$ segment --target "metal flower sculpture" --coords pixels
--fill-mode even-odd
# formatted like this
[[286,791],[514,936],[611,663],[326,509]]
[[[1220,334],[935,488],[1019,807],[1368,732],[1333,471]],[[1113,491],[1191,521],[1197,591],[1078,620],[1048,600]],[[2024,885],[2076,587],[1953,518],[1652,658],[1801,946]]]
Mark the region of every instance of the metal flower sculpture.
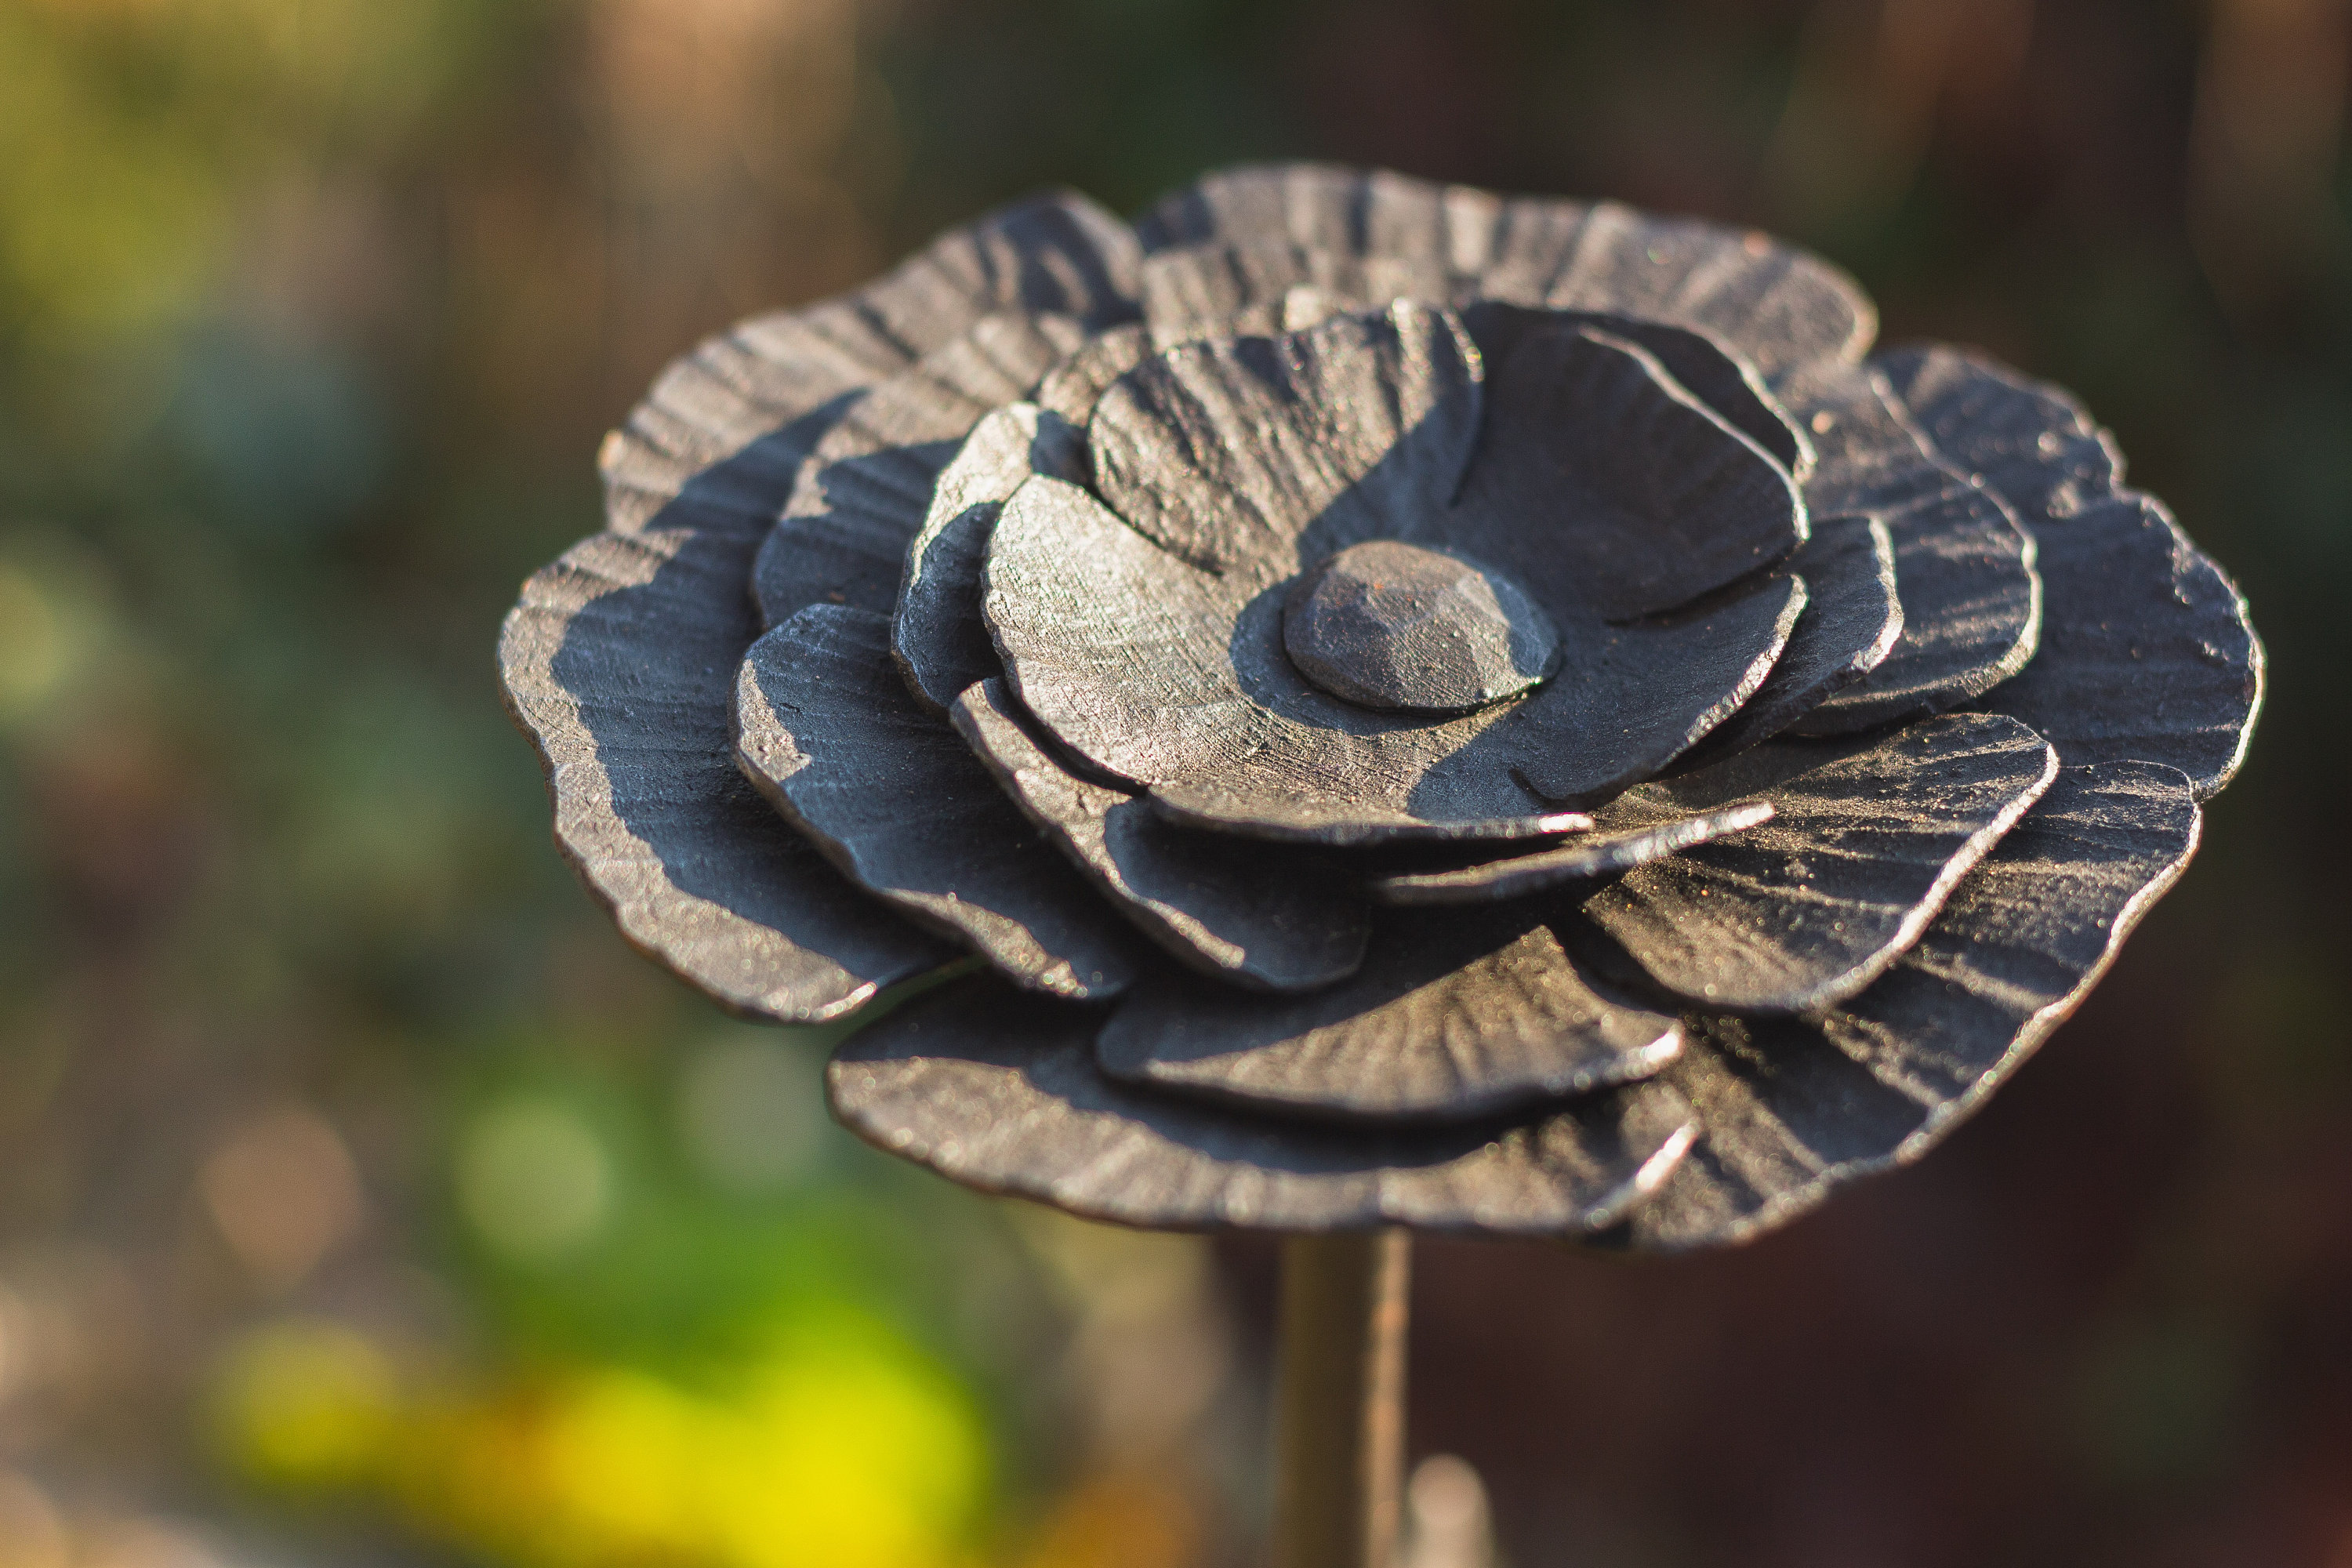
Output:
[[732,1007],[784,1020],[826,1019],[968,953],[980,963],[853,1037],[828,1069],[835,1112],[866,1138],[961,1182],[1141,1226],[1541,1234],[1664,1251],[1741,1240],[1811,1207],[1841,1183],[1916,1157],[1972,1110],[2074,1007],[2197,845],[2200,806],[2237,768],[2262,692],[2263,656],[2236,589],[2151,497],[2124,487],[2116,447],[2069,397],[1969,353],[1937,346],[1871,356],[1873,307],[1844,275],[1759,233],[1325,167],[1276,165],[1213,174],[1128,226],[1075,195],[1025,201],[952,233],[856,294],[743,324],[672,367],[604,452],[611,525],[530,581],[500,648],[509,700],[545,757],[562,843],[631,941]]

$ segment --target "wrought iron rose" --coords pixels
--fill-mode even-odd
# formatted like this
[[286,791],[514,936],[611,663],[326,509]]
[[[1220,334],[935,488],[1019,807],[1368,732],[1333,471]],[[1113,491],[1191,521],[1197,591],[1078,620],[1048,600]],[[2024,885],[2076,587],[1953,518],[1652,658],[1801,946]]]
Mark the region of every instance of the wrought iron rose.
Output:
[[2153,499],[2123,486],[2116,447],[2068,396],[1967,352],[1935,346],[1870,356],[1873,308],[1843,274],[1763,236],[1629,211],[1295,164],[1213,174],[1129,226],[1074,195],[1028,200],[956,231],[855,295],[741,325],[672,367],[604,452],[611,525],[530,581],[500,647],[509,701],[546,759],[562,843],[633,942],[731,1007],[786,1020],[826,1019],[968,953],[982,962],[853,1037],[828,1070],[835,1110],[865,1137],[967,1184],[1142,1226],[1336,1229],[1378,1225],[1579,1236],[1665,1250],[1737,1240],[1810,1208],[1842,1181],[1916,1157],[1979,1104],[2076,1004],[2196,847],[2200,807],[2236,770],[2260,700],[2263,659],[2237,591]]

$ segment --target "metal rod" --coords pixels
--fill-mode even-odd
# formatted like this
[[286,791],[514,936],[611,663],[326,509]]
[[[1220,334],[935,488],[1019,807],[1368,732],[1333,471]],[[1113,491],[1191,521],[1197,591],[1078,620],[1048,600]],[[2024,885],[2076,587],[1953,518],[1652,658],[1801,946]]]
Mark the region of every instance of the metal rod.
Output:
[[1276,1410],[1276,1486],[1273,1568],[1393,1568],[1396,1557],[1404,1437],[1404,1357],[1409,1303],[1410,1239],[1404,1229],[1293,1237],[1286,1243],[1282,1270]]

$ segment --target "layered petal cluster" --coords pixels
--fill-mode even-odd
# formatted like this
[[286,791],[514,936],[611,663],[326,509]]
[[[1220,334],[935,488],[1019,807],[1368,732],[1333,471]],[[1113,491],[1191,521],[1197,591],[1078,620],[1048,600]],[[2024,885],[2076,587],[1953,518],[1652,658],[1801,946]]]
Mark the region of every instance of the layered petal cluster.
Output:
[[1874,312],[1851,279],[1769,237],[1597,204],[1504,197],[1379,173],[1286,164],[1214,174],[1128,225],[1073,194],[1034,197],[956,231],[854,295],[742,324],[672,367],[604,452],[611,525],[530,580],[500,643],[509,703],[547,763],[560,842],[632,942],[736,1010],[794,1022],[841,1016],[899,981],[945,976],[850,1039],[826,1077],[835,1114],[870,1141],[967,1184],[1137,1226],[1307,1230],[1392,1224],[1675,1250],[1741,1239],[1810,1208],[1844,1180],[1918,1157],[1984,1099],[2078,1002],[2196,847],[2200,807],[2238,768],[2262,694],[2263,656],[2239,593],[2153,499],[2125,486],[2115,445],[2065,394],[1941,345],[1871,355]]

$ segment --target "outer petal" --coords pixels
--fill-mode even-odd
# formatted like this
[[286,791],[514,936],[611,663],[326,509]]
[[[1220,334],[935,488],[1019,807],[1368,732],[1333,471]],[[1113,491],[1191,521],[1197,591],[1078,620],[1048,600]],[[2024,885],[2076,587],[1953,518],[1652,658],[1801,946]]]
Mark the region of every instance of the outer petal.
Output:
[[887,614],[897,597],[908,548],[927,516],[940,475],[982,416],[1028,395],[1043,374],[1084,342],[1084,330],[1073,317],[1001,311],[865,395],[825,435],[802,467],[782,518],[759,551],[753,584],[768,626],[778,625],[805,605],[842,602]]
[[902,687],[887,657],[888,623],[871,612],[830,605],[808,606],[754,644],[741,666],[736,703],[737,758],[760,790],[851,877],[921,923],[968,942],[1009,978],[1036,989],[1081,999],[1115,995],[1136,973],[1136,945],[1064,860],[1040,840],[944,722],[925,711]]
[[1816,1012],[1862,990],[1916,940],[1956,885],[2045,791],[2058,769],[2054,752],[2022,724],[1997,715],[1954,715],[1921,722],[1870,747],[1834,749],[1782,743],[1667,786],[1695,805],[1758,794],[1775,806],[1769,823],[1637,868],[1585,902],[1585,914],[1622,946],[1661,987],[1704,1008],[1761,1014]]
[[1486,1235],[1580,1235],[1619,1220],[1671,1173],[1696,1130],[1678,1095],[1648,1083],[1585,1100],[1549,1117],[1508,1128],[1338,1130],[1260,1120],[1112,1082],[1097,1069],[1090,1045],[1099,1016],[974,976],[925,995],[860,1033],[837,1052],[826,1079],[835,1115],[866,1141],[973,1188],[1042,1201],[1083,1216],[1153,1228],[1250,1227],[1281,1231],[1330,1231],[1394,1225]]
[[1881,517],[1892,536],[1904,625],[1893,649],[1870,673],[1798,720],[1795,730],[1811,735],[1852,732],[1949,709],[1980,695],[2023,668],[2035,652],[2042,623],[2042,583],[2034,569],[2033,542],[1997,496],[1940,460],[1902,415],[1882,376],[1844,365],[1816,365],[1780,386],[1783,401],[1813,430],[1820,461],[1806,489],[1808,503],[1819,512],[1854,511]]
[[1047,832],[1120,911],[1180,960],[1237,984],[1273,992],[1311,989],[1340,980],[1360,967],[1370,933],[1369,912],[1361,897],[1334,867],[1319,858],[1172,826],[1138,795],[1080,777],[1063,765],[1029,732],[1031,722],[998,680],[988,680],[961,694],[951,713],[957,730],[1030,820]]
[[1384,1123],[1483,1119],[1652,1075],[1680,1048],[1675,1016],[1593,983],[1538,911],[1521,905],[1506,910],[1390,917],[1380,931],[1362,971],[1349,983],[1303,997],[1270,1002],[1175,973],[1154,977],[1115,1012],[1096,1043],[1097,1060],[1110,1076],[1172,1091],[1254,1105],[1262,1112]]
[[799,464],[853,395],[1001,309],[1057,310],[1085,317],[1128,310],[1139,254],[1125,226],[1082,198],[1058,195],[1017,204],[950,233],[874,284],[832,302],[748,321],[672,366],[601,453],[612,533],[587,541],[530,581],[500,636],[500,668],[509,710],[541,752],[553,794],[557,839],[631,942],[730,1006],[793,1020],[832,1016],[947,956],[937,942],[894,921],[862,897],[763,805],[734,768],[729,744],[732,669],[758,631],[747,592],[753,549],[782,508]]
[[2074,395],[2048,383],[2033,381],[1984,356],[1946,345],[1923,345],[1880,354],[1871,363],[1886,377],[1907,415],[1955,464],[1972,472],[2010,502],[2030,527],[2069,517],[2117,489],[2124,475],[2124,458],[2108,432],[2095,426]]
[[2034,529],[2050,599],[2042,649],[2022,675],[1990,693],[1984,706],[2021,718],[2047,735],[2070,764],[2133,758],[2180,768],[2203,800],[2225,786],[2242,761],[2264,690],[2265,658],[2242,595],[2221,568],[2190,543],[2158,501],[2134,490],[2114,489],[2122,463],[2111,442],[2067,395],[1972,354],[1939,347],[1885,356],[1886,374],[1942,448],[2013,500]]
[[1962,884],[1921,942],[1872,987],[1819,1022],[1693,1019],[1690,1047],[1667,1075],[1699,1107],[1706,1130],[1692,1157],[1612,1240],[1641,1249],[1676,1251],[1745,1240],[1816,1207],[1836,1186],[1921,1157],[1985,1101],[2082,1001],[2147,910],[2179,876],[2199,841],[2199,812],[2184,778],[2171,769],[2130,762],[2068,769],[2034,810]]
[[1260,245],[1217,244],[1166,249],[1146,258],[1142,270],[1143,308],[1155,344],[1163,347],[1190,341],[1286,330],[1285,304],[1295,289],[1328,297],[1341,310],[1377,308],[1401,297],[1443,305],[1456,298],[1457,279],[1439,263],[1310,248],[1292,243],[1273,242]]
[[1475,279],[1478,293],[1537,303],[1618,312],[1706,329],[1722,338],[1769,375],[1822,358],[1859,359],[1875,332],[1875,314],[1867,298],[1846,274],[1766,236],[1685,219],[1653,218],[1614,204],[1506,198],[1467,187],[1440,185],[1388,173],[1313,164],[1269,164],[1216,172],[1164,200],[1137,224],[1150,250],[1223,241],[1255,247],[1279,241],[1344,257],[1374,257],[1435,266]]
[[583,542],[529,581],[501,635],[499,657],[509,708],[540,749],[553,798],[556,840],[632,943],[732,1008],[794,1022],[828,1018],[861,1004],[879,988],[948,961],[952,951],[889,915],[847,882],[757,796],[729,754],[729,692],[712,670],[735,661],[758,630],[747,589],[751,542],[694,528],[655,527],[636,534],[606,533]]
[[[947,234],[871,285],[830,301],[750,319],[672,364],[602,452],[611,527],[631,532],[681,499],[689,480],[782,426],[864,390],[958,336],[991,311],[1011,309],[1072,315],[1095,330],[1132,314],[1140,260],[1137,239],[1118,219],[1082,196],[1066,192],[1035,196],[1006,206]],[[779,486],[767,464],[747,508],[727,507],[740,525],[763,531],[772,523],[806,443],[791,447]],[[698,482],[698,510],[735,500]]]

